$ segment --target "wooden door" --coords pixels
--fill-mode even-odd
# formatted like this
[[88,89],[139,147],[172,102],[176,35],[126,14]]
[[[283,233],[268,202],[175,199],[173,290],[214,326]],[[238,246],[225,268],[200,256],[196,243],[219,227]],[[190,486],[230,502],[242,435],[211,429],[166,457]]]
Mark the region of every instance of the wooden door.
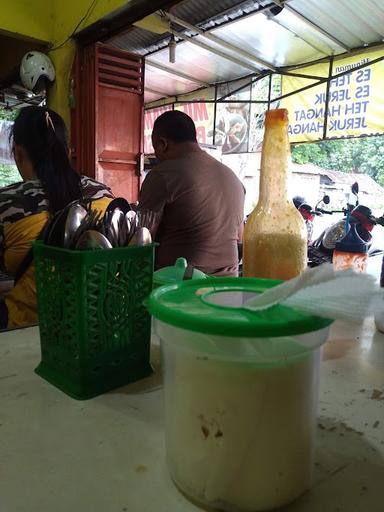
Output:
[[111,187],[114,195],[124,197],[132,203],[138,199],[143,156],[144,72],[144,62],[141,57],[97,42],[97,44],[81,48],[74,66],[73,83],[75,102],[72,119],[72,139],[74,163],[78,171],[93,177]]

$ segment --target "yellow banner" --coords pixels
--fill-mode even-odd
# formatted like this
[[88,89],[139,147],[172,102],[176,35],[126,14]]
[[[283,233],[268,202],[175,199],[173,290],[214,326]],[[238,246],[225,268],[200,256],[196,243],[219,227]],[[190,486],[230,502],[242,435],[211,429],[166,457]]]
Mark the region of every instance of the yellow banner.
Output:
[[[333,64],[332,77],[329,94],[327,128],[326,133],[326,138],[334,138],[378,134],[384,133],[384,95],[383,90],[384,60],[366,67],[353,71],[358,66],[367,63],[384,56],[384,49],[382,49],[354,56],[335,60]],[[285,98],[281,101],[280,108],[288,108],[290,121],[289,130],[290,142],[305,142],[323,139],[324,127],[324,117],[326,106],[326,85],[325,83]],[[282,96],[315,82],[308,79],[288,76],[282,76]],[[323,77],[328,77],[329,63],[323,63],[297,70],[298,73]],[[351,70],[347,74],[337,77],[336,75]]]

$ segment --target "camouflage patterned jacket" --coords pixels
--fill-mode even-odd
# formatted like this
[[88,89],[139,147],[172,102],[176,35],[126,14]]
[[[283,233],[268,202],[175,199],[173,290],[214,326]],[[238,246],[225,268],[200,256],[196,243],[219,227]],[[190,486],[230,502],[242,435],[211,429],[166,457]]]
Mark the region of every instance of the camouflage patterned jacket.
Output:
[[[15,183],[0,190],[0,248],[1,266],[8,274],[15,275],[31,246],[32,241],[37,239],[49,217],[48,202],[41,184],[38,180]],[[5,304],[7,308],[9,328],[36,323],[37,319],[36,291],[34,279],[34,269],[32,264],[29,269],[24,273],[15,286],[5,297]],[[104,211],[113,196],[111,190],[104,185],[83,175],[81,181],[83,196],[92,202],[92,207]]]

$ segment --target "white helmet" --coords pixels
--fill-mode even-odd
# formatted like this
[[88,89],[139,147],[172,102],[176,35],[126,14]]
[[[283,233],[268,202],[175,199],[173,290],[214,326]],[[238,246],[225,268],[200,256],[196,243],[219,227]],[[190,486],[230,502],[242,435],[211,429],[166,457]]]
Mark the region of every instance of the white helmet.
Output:
[[45,78],[52,82],[55,80],[55,70],[52,62],[46,54],[36,51],[32,51],[25,54],[20,65],[20,77],[23,84],[27,89],[34,91],[40,78]]

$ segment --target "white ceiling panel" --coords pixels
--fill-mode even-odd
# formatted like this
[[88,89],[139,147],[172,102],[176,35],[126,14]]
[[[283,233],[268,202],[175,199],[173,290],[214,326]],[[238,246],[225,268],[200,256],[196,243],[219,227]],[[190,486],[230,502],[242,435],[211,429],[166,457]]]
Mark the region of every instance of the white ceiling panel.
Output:
[[194,90],[200,87],[194,82],[188,81],[152,67],[146,67],[145,80],[145,87],[163,94],[159,97],[172,96],[184,94]]
[[287,5],[288,9],[292,8],[345,44],[350,48],[360,47],[366,44],[381,42],[384,34],[384,0],[309,0],[291,0]]
[[319,54],[316,50],[291,32],[260,13],[252,16],[247,17],[214,30],[213,33],[219,36],[232,44],[251,52],[257,56],[277,67],[306,62],[318,58]]
[[236,64],[204,49],[196,46],[189,42],[184,42],[177,45],[176,52],[176,60],[175,64],[169,64],[169,52],[167,48],[151,55],[150,59],[161,64],[171,67],[174,66],[175,70],[190,75],[203,82],[213,83],[228,80],[250,74],[250,69]]

